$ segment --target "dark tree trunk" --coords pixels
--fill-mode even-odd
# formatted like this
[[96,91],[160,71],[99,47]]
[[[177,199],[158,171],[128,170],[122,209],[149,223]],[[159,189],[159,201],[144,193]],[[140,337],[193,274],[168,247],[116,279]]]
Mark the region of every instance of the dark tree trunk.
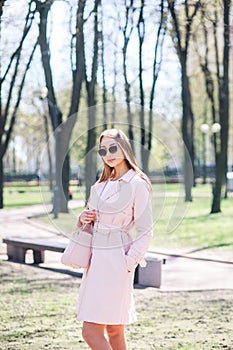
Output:
[[123,53],[123,71],[124,81],[125,97],[127,109],[128,131],[128,135],[133,151],[134,149],[134,139],[133,124],[131,106],[131,84],[128,79],[127,68],[127,62],[126,64],[128,46],[132,32],[133,32],[133,26],[132,21],[130,17],[130,12],[133,11],[133,0],[131,0],[128,6],[126,3],[126,1],[124,1],[125,7],[125,24],[123,28],[123,35],[124,41],[122,53]]
[[101,60],[102,78],[102,86],[103,84],[102,91],[102,95],[103,113],[103,129],[107,129],[108,120],[107,119],[107,108],[106,110],[107,96],[106,82],[105,71],[105,61],[104,56],[105,52],[104,41],[104,37],[103,14],[103,5],[101,5],[101,29],[99,37],[100,37],[101,47]]
[[94,13],[95,13],[94,22],[94,31],[93,52],[92,65],[91,78],[88,82],[87,75],[87,71],[85,67],[86,84],[88,108],[88,128],[87,143],[85,163],[86,187],[86,203],[89,197],[91,185],[96,181],[96,175],[97,171],[96,162],[96,154],[95,150],[96,142],[96,87],[98,64],[98,45],[99,41],[98,24],[99,19],[98,16],[99,12],[98,11],[99,4],[102,2],[99,0],[95,0]]
[[0,0],[0,18],[2,16],[3,12],[3,7],[6,0]]
[[118,36],[116,36],[114,44],[114,51],[113,56],[114,54],[113,74],[113,83],[111,91],[112,98],[112,102],[111,119],[111,127],[114,128],[116,120],[116,94],[117,76],[117,52],[118,54],[117,48]]
[[155,43],[154,53],[153,68],[153,79],[151,87],[149,102],[148,125],[148,130],[145,130],[145,137],[146,141],[145,146],[143,152],[143,165],[145,173],[149,174],[149,161],[150,153],[152,146],[153,124],[153,113],[154,105],[155,89],[161,67],[163,55],[163,47],[167,26],[166,24],[167,20],[167,14],[165,10],[165,5],[164,7],[165,0],[160,0],[159,22],[158,29],[156,34]]
[[4,158],[0,157],[0,208],[1,210],[4,206],[3,187],[4,181],[3,166],[3,159]]
[[181,81],[183,113],[182,118],[182,135],[184,143],[184,172],[185,194],[185,201],[192,201],[192,187],[194,183],[194,157],[195,159],[194,150],[194,140],[193,136],[194,132],[194,121],[192,109],[192,105],[189,82],[189,78],[187,72],[187,68],[188,50],[191,36],[191,32],[193,20],[201,4],[199,0],[192,4],[187,1],[179,5],[184,7],[185,19],[185,28],[184,32],[181,31],[177,13],[175,9],[176,1],[174,0],[167,0],[172,19],[174,29],[173,40],[179,59],[181,67]]
[[191,97],[189,84],[189,80],[187,74],[186,68],[186,64],[184,62],[182,65],[181,83],[182,87],[182,104],[183,108],[182,123],[182,135],[184,143],[184,173],[185,195],[185,201],[192,201],[192,195],[191,190],[193,185],[194,167],[194,155],[193,132],[193,116],[191,104]]
[[53,182],[52,165],[52,161],[49,138],[49,132],[48,119],[46,115],[43,116],[44,120],[44,123],[46,139],[47,154],[48,158],[49,172],[49,186],[51,192],[53,188]]
[[47,100],[50,118],[54,134],[55,144],[55,152],[54,156],[55,160],[54,185],[54,192],[53,211],[56,218],[60,211],[66,213],[68,212],[68,207],[66,198],[68,198],[68,194],[69,180],[67,185],[63,180],[67,180],[67,176],[62,176],[65,172],[69,173],[69,169],[66,169],[65,171],[64,164],[69,168],[69,158],[63,164],[63,155],[57,150],[59,149],[61,150],[60,140],[60,136],[56,129],[62,124],[62,114],[57,104],[54,88],[52,70],[50,62],[50,52],[49,41],[47,37],[47,32],[48,14],[53,2],[47,1],[43,3],[37,2],[37,9],[40,15],[39,30],[39,42],[41,53],[42,64],[43,66],[46,85],[48,91]]
[[[72,64],[73,76],[73,86],[72,90],[71,103],[69,113],[69,117],[72,117],[78,112],[81,94],[82,85],[85,78],[85,65],[84,42],[84,11],[86,3],[86,0],[80,0],[78,6],[76,18],[76,32],[75,37],[76,41],[75,46],[75,58],[76,56],[75,64]],[[76,119],[74,118],[74,124]]]
[[224,6],[224,41],[223,64],[223,77],[219,77],[219,112],[221,129],[220,132],[220,151],[218,147],[216,159],[216,178],[214,194],[212,204],[211,213],[216,213],[221,212],[221,195],[223,182],[226,176],[227,168],[228,141],[229,135],[229,61],[230,33],[229,18],[231,2],[230,0],[223,0]]
[[96,180],[97,169],[96,162],[96,153],[95,149],[96,143],[96,130],[95,126],[96,112],[96,108],[94,105],[93,107],[89,107],[88,112],[88,119],[89,117],[88,126],[87,145],[86,149],[85,162],[85,171],[86,177],[85,175],[86,187],[86,201],[87,203],[90,193],[90,189],[93,184]]

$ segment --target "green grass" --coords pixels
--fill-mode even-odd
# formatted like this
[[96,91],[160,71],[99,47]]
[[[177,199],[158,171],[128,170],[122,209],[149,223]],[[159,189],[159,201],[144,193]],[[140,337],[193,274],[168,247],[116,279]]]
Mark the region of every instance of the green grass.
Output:
[[44,198],[46,198],[47,202],[51,200],[52,196],[47,186],[34,186],[18,185],[13,184],[12,186],[5,186],[4,189],[4,207],[7,208],[13,208],[33,205],[40,204],[42,204],[44,199],[43,198],[42,193],[46,194],[45,195]]
[[[50,191],[48,186],[44,186],[18,185],[15,183],[10,186],[10,185],[4,187],[4,208],[13,208],[34,205],[38,204],[51,203],[54,194]],[[73,194],[73,199],[83,199],[84,193],[84,187],[78,187],[73,184],[70,188]]]
[[[204,194],[202,185],[199,193],[197,188],[195,190],[198,196],[194,195],[194,200],[190,203],[185,203],[183,197],[171,196],[171,192],[167,191],[163,197],[162,191],[158,191],[158,187],[154,189],[153,205],[154,221],[154,234],[153,243],[154,247],[187,247],[189,248],[219,246],[229,250],[233,250],[232,222],[233,212],[233,198],[231,197],[226,200],[222,199],[222,212],[218,214],[210,214],[211,201],[211,197],[206,195],[200,196],[201,191]],[[66,234],[72,232],[75,226],[77,216],[84,208],[78,208],[67,214],[60,213],[58,218],[54,220],[53,215],[42,216],[38,219],[48,224],[56,226],[60,231]]]
[[[167,198],[161,215],[155,224],[154,231],[154,245],[169,246],[181,246],[192,247],[229,245],[228,249],[233,249],[232,223],[233,211],[233,197],[222,201],[222,212],[217,214],[210,214],[210,198],[206,197],[196,197],[188,206],[185,213],[184,208],[181,208],[180,212],[175,218],[175,222],[169,227],[169,221],[171,216],[174,212],[175,204],[175,200],[172,198]],[[154,202],[158,199],[154,198]]]
[[[216,214],[210,214],[211,202],[211,187],[209,184],[205,185],[199,185],[193,189],[193,200],[190,204],[184,202],[183,186],[175,184],[154,184],[153,189],[154,237],[153,246],[172,247],[194,247],[217,246],[226,246],[227,249],[233,250],[232,224],[233,210],[233,198],[222,199],[222,213]],[[17,207],[36,204],[47,203],[52,202],[52,194],[46,186],[11,186],[13,187],[6,186],[4,192],[4,197],[5,207]],[[76,218],[78,214],[83,208],[78,208],[67,214],[60,213],[58,219],[54,219],[52,215],[47,215],[38,219],[55,227],[65,234],[72,232],[76,223]],[[78,187],[74,185],[71,188],[74,199],[84,199],[84,187]]]

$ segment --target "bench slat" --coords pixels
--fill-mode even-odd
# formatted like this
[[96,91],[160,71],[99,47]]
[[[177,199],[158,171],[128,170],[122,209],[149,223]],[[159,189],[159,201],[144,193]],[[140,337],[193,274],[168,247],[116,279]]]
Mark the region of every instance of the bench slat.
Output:
[[3,243],[13,245],[16,247],[21,247],[27,249],[37,250],[40,251],[47,250],[59,252],[63,252],[65,249],[67,245],[66,243],[56,241],[47,239],[48,240],[42,239],[29,238],[13,237],[9,237],[7,238],[3,238]]

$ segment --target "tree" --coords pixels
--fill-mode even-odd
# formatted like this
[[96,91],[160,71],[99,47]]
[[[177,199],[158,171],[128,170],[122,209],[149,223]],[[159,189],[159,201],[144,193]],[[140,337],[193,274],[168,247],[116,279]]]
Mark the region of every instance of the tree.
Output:
[[[62,159],[60,149],[58,150],[61,143],[60,136],[60,129],[57,128],[62,124],[62,113],[59,108],[57,102],[55,94],[52,71],[50,61],[50,48],[49,41],[47,37],[47,33],[48,15],[52,5],[54,1],[46,1],[44,2],[36,1],[37,7],[37,11],[40,15],[39,28],[39,44],[41,52],[42,65],[44,70],[44,74],[47,91],[47,96],[43,97],[47,99],[48,104],[48,108],[55,139],[55,160],[56,158],[55,167],[55,182],[53,204],[53,211],[56,217],[59,211],[68,212],[67,202],[68,194],[68,189],[63,192],[63,183],[62,178],[59,177],[60,170],[62,167]],[[64,192],[65,196],[61,196]]]
[[[219,15],[222,10],[216,1],[214,4],[203,4],[201,12],[201,25],[204,41],[204,55],[200,54],[201,49],[198,45],[196,35],[193,36],[196,43],[196,51],[199,58],[199,62],[205,81],[206,93],[210,103],[211,112],[213,125],[218,122],[221,127],[219,136],[216,132],[212,134],[215,158],[215,180],[211,210],[211,213],[217,213],[221,211],[221,195],[223,182],[226,177],[227,167],[229,120],[229,50],[230,36],[229,15],[231,2],[228,0],[223,0],[223,19]],[[218,27],[223,24],[223,32],[218,35]],[[219,45],[219,41],[220,35],[223,35],[223,46]],[[216,59],[213,66],[213,56]],[[214,13],[212,19],[210,13]]]
[[[122,50],[123,58],[123,66],[124,86],[125,94],[127,110],[128,128],[129,139],[133,148],[134,148],[133,141],[134,141],[133,122],[132,118],[131,101],[131,83],[129,80],[127,72],[127,54],[129,42],[134,28],[134,21],[133,16],[136,9],[134,6],[134,0],[130,0],[129,4],[128,5],[126,0],[124,0],[125,14],[125,23],[122,29],[120,25],[120,31],[122,31],[123,37],[123,46]],[[120,24],[120,20],[119,18],[119,22]]]
[[68,201],[69,173],[69,142],[73,128],[77,119],[76,116],[79,107],[82,85],[85,77],[84,74],[84,35],[83,31],[84,19],[84,12],[86,1],[79,0],[76,15],[76,23],[75,34],[72,34],[71,39],[71,51],[72,87],[70,107],[68,115],[69,123],[63,123],[62,114],[58,106],[56,98],[51,65],[50,60],[50,53],[49,40],[47,36],[47,32],[48,14],[54,1],[48,0],[44,2],[37,1],[37,10],[40,16],[39,30],[40,34],[39,38],[39,42],[41,50],[41,55],[45,79],[46,85],[48,92],[47,99],[49,112],[57,144],[56,151],[57,152],[56,173],[58,188],[59,205],[62,212],[68,212],[67,199]]
[[1,17],[3,13],[3,9],[4,3],[6,0],[0,0],[0,17]]
[[21,38],[17,47],[11,56],[5,70],[1,75],[0,88],[0,208],[3,208],[3,158],[7,150],[15,124],[25,82],[26,76],[30,67],[38,42],[37,40],[32,44],[30,53],[26,55],[26,60],[21,57],[24,49],[24,45],[33,24],[35,13],[34,1],[33,0],[28,3],[28,11],[26,16]]
[[[99,11],[99,16],[101,13],[100,26],[101,27],[99,32],[98,39],[100,42],[101,52],[100,57],[101,55],[101,59],[102,79],[102,85],[103,85],[102,89],[102,93],[103,113],[103,128],[106,129],[107,127],[107,111],[106,107],[107,99],[106,78],[105,69],[105,54],[104,35],[104,26],[103,21],[104,23],[103,14],[103,6],[101,3],[101,11]],[[97,29],[94,28],[95,31],[98,32],[98,27],[95,28]]]
[[85,74],[86,88],[87,94],[88,116],[88,129],[86,155],[86,162],[85,166],[86,170],[85,172],[86,176],[86,201],[88,200],[91,186],[94,182],[96,177],[96,155],[94,151],[94,148],[96,144],[96,89],[97,81],[98,59],[98,45],[99,41],[98,22],[98,8],[101,1],[99,0],[95,0],[94,8],[93,12],[94,16],[94,30],[93,47],[92,51],[93,55],[92,59],[91,76],[88,80],[87,74],[87,70],[86,63],[84,70]]
[[[201,5],[201,1],[191,1],[185,0],[182,5],[178,4],[178,1],[172,0],[168,0],[168,7],[171,15],[173,30],[171,34],[176,51],[180,62],[181,70],[181,86],[182,92],[181,94],[183,111],[182,120],[182,135],[185,147],[184,152],[184,171],[185,193],[185,201],[192,201],[192,197],[191,190],[193,185],[194,155],[194,119],[192,107],[192,100],[188,72],[188,56],[191,37],[192,24],[197,12]],[[181,27],[182,19],[180,17],[182,8],[184,11],[184,28]]]
[[155,90],[156,83],[158,78],[161,66],[162,60],[163,45],[166,32],[166,25],[167,15],[164,6],[165,0],[161,0],[159,6],[159,17],[158,28],[155,35],[154,55],[153,59],[152,78],[152,82],[149,97],[148,129],[145,126],[146,122],[145,103],[145,91],[143,81],[144,64],[143,63],[143,45],[146,33],[145,23],[147,19],[144,18],[144,8],[145,4],[144,1],[141,1],[140,11],[138,19],[137,28],[138,34],[139,48],[138,52],[139,56],[139,85],[140,107],[140,122],[141,142],[140,140],[142,166],[143,170],[148,174],[149,172],[148,165],[149,161],[149,157],[152,146],[153,124],[153,117]]

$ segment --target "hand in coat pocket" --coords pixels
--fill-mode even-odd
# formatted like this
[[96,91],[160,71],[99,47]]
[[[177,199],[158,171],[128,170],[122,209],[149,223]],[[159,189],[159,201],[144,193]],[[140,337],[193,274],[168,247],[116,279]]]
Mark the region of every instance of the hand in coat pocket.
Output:
[[126,264],[128,272],[132,272],[136,269],[137,265],[137,264],[134,259],[130,256],[129,255],[125,255]]

